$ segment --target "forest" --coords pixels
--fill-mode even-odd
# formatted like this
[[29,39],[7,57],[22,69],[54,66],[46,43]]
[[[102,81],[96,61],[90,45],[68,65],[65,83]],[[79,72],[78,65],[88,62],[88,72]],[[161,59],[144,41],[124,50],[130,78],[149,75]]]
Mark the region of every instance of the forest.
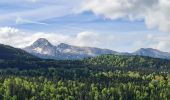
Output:
[[0,100],[170,100],[170,61],[168,60],[147,57],[137,56],[124,56],[108,55],[104,55],[94,58],[89,58],[81,60],[73,61],[66,61],[44,60],[20,60],[15,61],[7,60],[1,60],[0,63]]

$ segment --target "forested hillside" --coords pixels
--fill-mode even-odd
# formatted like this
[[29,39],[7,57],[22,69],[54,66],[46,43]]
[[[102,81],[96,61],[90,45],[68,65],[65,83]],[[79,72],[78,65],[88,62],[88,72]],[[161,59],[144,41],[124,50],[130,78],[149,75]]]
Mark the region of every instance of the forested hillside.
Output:
[[[25,65],[20,64],[17,62],[9,62],[8,66],[4,67],[0,69],[0,100],[62,100],[170,100],[170,83],[169,62],[168,60],[149,58],[150,57],[128,56],[122,56],[106,55],[104,56],[100,56],[96,58],[91,58],[79,61],[64,61],[44,60],[30,61],[26,61]],[[13,65],[16,66],[9,67]],[[26,65],[30,65],[26,67]],[[3,63],[0,64],[1,66]]]
[[112,67],[116,67],[120,68],[124,67],[129,68],[145,68],[149,69],[147,68],[162,70],[166,70],[170,69],[170,60],[154,58],[143,56],[130,56],[126,55],[128,56],[120,55],[105,55],[101,56],[97,56],[99,57],[85,59],[83,60],[85,64],[93,65],[95,66]]
[[33,56],[30,54],[21,49],[16,48],[6,45],[0,44],[0,60],[27,60],[31,61],[32,59],[32,61],[38,59],[37,57]]

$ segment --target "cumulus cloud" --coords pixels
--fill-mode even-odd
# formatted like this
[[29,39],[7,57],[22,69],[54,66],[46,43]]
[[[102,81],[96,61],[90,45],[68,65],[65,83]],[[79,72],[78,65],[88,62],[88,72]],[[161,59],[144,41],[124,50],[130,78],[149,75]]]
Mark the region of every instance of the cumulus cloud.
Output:
[[49,40],[50,42],[55,43],[63,42],[67,42],[71,41],[72,38],[69,36],[60,34],[52,33],[47,33],[41,32],[31,33],[27,32],[17,29],[9,27],[1,27],[0,30],[0,43],[10,45],[16,47],[21,47],[21,48],[32,44],[35,41],[40,38],[45,38]]
[[0,42],[6,44],[15,45],[19,44],[19,42],[22,38],[23,37],[27,35],[21,32],[17,29],[9,27],[2,27],[4,28],[0,28]]
[[118,51],[134,51],[140,48],[153,48],[161,50],[170,52],[169,50],[170,44],[169,40],[170,36],[170,34],[166,33],[161,33],[149,34],[141,32],[120,33],[108,34],[99,33],[95,32],[83,31],[85,32],[80,32],[74,35],[71,35],[59,33],[38,32],[32,33],[21,30],[15,28],[9,27],[1,27],[0,30],[0,42],[1,44],[5,44],[20,48],[31,45],[33,42],[40,38],[45,38],[49,40],[52,44],[57,45],[60,43],[65,43],[78,46],[86,46],[95,47],[106,48]]
[[9,27],[1,27],[0,30],[0,43],[10,45],[16,47],[21,47],[21,48],[32,44],[35,41],[40,38],[45,38],[49,40],[49,41],[55,45],[59,44],[60,43],[66,43],[79,46],[93,46],[102,47],[104,45],[109,45],[109,42],[110,44],[112,40],[113,42],[114,37],[110,35],[104,35],[93,32],[83,32],[77,33],[77,34],[73,36],[59,33],[48,33],[40,32],[32,33],[25,32],[21,30]]
[[101,34],[93,32],[81,32],[77,34],[75,40],[74,39],[74,44],[76,44],[80,46],[91,46],[95,47],[96,46],[100,47],[107,46],[111,46],[109,45],[113,43],[111,42],[115,39],[114,35],[105,34]]
[[144,20],[148,28],[157,28],[161,31],[168,32],[170,32],[170,10],[170,1],[168,0],[85,0],[77,11],[79,12],[90,11],[91,11],[97,15],[100,15],[113,20],[121,18],[127,18],[130,20]]
[[87,11],[91,11],[95,14],[107,18],[114,20],[116,19],[123,18],[128,19],[132,21],[137,20],[144,20],[148,28],[157,28],[161,31],[166,32],[170,32],[170,9],[170,0],[70,0],[68,3],[68,0],[54,0],[50,1],[44,0],[14,0],[10,1],[6,0],[0,0],[0,4],[6,6],[7,3],[8,9],[1,7],[0,11],[1,13],[0,19],[1,23],[1,25],[11,25],[26,23],[39,24],[44,25],[44,21],[65,16],[72,15],[75,13],[81,13]]
[[170,34],[162,34],[160,35],[161,34],[152,36],[152,38],[149,38],[154,41],[156,42],[153,44],[152,43],[152,47],[158,49],[170,52],[169,48],[170,50],[169,46],[170,48],[170,41],[169,43],[170,35]]

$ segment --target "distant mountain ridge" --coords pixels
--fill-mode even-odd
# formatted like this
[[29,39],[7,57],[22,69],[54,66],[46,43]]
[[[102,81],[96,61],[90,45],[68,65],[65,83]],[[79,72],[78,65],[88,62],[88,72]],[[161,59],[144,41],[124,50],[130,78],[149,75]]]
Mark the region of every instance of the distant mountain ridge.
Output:
[[132,55],[146,56],[156,58],[169,59],[170,59],[170,53],[161,51],[156,49],[150,48],[142,48],[132,53]]
[[38,57],[46,59],[51,59],[64,60],[69,59],[67,60],[76,59],[81,59],[89,57],[94,57],[107,54],[122,55],[133,55],[146,56],[156,58],[166,59],[170,59],[170,53],[161,51],[156,49],[148,48],[142,48],[132,53],[124,53],[118,52],[111,50],[107,49],[103,49],[92,47],[83,47],[75,46],[63,43],[58,44],[60,45],[55,46],[50,43],[47,39],[41,38],[37,40],[32,44],[33,45],[23,48],[23,49],[29,53],[30,53]]
[[[37,51],[33,54],[31,54],[21,49],[16,48],[6,45],[0,44],[0,68],[18,68],[22,69],[26,68],[26,69],[42,67],[59,66],[75,66],[78,64],[82,64],[82,67],[87,64],[108,66],[127,67],[144,67],[149,68],[147,67],[159,69],[165,69],[163,70],[169,69],[170,64],[169,53],[150,48],[142,48],[138,50],[133,53],[123,53],[113,52],[112,50],[104,49],[86,47],[81,47],[73,46],[66,44],[62,43],[56,46],[54,46],[49,42],[47,40],[39,39],[41,40],[37,41],[32,45],[30,46],[33,47],[29,49]],[[84,55],[88,52],[90,51],[95,54],[98,54],[99,56],[88,54],[90,55]],[[81,58],[87,58],[87,59],[79,60],[73,60],[75,59],[79,59]],[[53,60],[44,60],[47,59],[57,59],[59,61]],[[57,54],[53,56],[46,54]],[[103,53],[114,53],[112,54],[106,54],[106,55]],[[79,53],[82,49],[83,54]],[[37,54],[36,52],[40,52],[42,54]],[[151,57],[143,57],[145,56],[153,56]],[[86,51],[87,48],[90,50],[88,51],[89,50]],[[40,58],[45,58],[43,59],[38,59]],[[140,56],[135,56],[135,55],[139,55]],[[64,61],[61,61],[59,60],[63,60]],[[86,57],[91,57],[89,58]]]
[[115,54],[119,53],[108,49],[104,49],[89,47],[81,47],[69,45],[64,43],[60,43],[60,44],[56,46],[52,45],[49,41],[43,38],[39,38],[41,39],[36,40],[32,45],[24,48],[24,50],[32,54],[41,58],[50,59],[62,59],[60,60],[67,59],[80,59],[89,57],[93,57],[105,54]]

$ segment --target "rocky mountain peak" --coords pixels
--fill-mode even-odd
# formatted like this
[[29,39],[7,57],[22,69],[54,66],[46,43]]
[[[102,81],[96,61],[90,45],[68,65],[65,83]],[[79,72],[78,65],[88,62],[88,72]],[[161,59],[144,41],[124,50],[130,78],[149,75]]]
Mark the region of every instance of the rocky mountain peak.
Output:
[[36,47],[41,47],[48,46],[52,46],[52,45],[47,39],[43,38],[40,38],[34,42],[31,46]]
[[61,43],[56,47],[61,48],[67,48],[72,46],[65,43]]
[[102,49],[98,48],[87,47],[83,47],[75,46],[64,43],[59,43],[61,44],[54,46],[56,45],[53,45],[47,40],[43,38],[41,38],[36,41],[30,46],[24,48],[24,50],[32,54],[41,58],[52,59],[80,59],[90,57],[96,56],[104,54],[112,54],[115,52],[111,50]]

